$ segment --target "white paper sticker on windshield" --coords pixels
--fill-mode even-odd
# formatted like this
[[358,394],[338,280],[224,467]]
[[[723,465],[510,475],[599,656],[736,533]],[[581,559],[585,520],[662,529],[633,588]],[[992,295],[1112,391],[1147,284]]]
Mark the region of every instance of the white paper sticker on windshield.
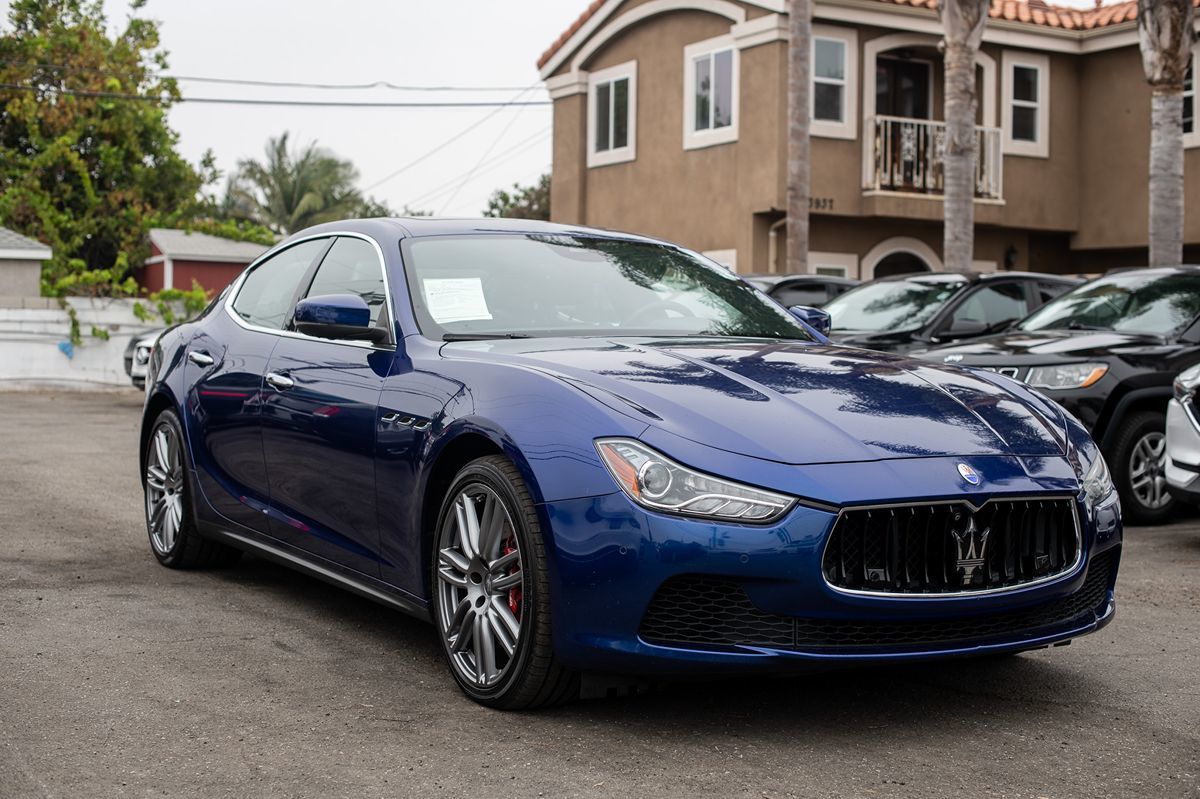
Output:
[[486,303],[481,278],[429,278],[422,281],[427,308],[434,321],[440,324],[460,321],[477,320],[489,320],[493,318]]

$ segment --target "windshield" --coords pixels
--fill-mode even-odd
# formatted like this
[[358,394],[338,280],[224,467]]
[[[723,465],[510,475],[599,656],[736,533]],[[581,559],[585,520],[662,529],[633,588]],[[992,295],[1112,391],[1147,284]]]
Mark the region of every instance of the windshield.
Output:
[[433,338],[461,338],[620,335],[685,336],[731,336],[814,340],[789,313],[720,267],[673,247],[635,241],[554,234],[499,235],[425,237],[405,240],[403,246],[411,295],[421,332]]
[[1050,302],[1018,325],[1019,329],[1030,331],[1053,329],[1101,329],[1169,337],[1191,323],[1200,312],[1200,272],[1150,275],[1133,272],[1124,272],[1090,282]]
[[918,328],[926,322],[957,292],[966,284],[961,280],[948,281],[913,279],[870,283],[844,293],[825,304],[823,309],[831,315],[833,328],[838,331],[902,331]]

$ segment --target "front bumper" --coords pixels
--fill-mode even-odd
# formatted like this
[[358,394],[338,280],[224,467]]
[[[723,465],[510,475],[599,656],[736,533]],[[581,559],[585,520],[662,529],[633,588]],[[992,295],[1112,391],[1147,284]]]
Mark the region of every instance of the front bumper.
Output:
[[[1113,591],[1120,554],[1121,526],[1115,495],[1090,511],[1079,505],[1084,557],[1074,569],[1039,585],[977,595],[900,597],[849,595],[831,588],[822,576],[820,559],[837,513],[800,505],[777,524],[760,526],[726,524],[646,513],[618,492],[610,495],[553,502],[542,507],[551,536],[552,608],[556,649],[565,662],[578,669],[632,673],[698,673],[782,670],[796,667],[959,656],[1039,648],[1089,633],[1109,622],[1116,610]],[[735,636],[703,642],[693,634],[664,644],[662,624],[647,626],[648,612],[671,580],[695,578],[737,588],[746,606],[733,616],[750,631],[741,643]],[[726,613],[734,595],[714,590],[701,593],[687,611]]]
[[1200,423],[1191,411],[1183,406],[1178,399],[1172,398],[1168,404],[1166,431],[1167,438],[1166,467],[1165,474],[1169,491],[1179,499],[1200,504]]

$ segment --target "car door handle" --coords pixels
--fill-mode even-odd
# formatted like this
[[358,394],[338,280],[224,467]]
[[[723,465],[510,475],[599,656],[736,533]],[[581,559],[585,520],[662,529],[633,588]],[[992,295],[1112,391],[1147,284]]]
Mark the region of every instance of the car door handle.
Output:
[[285,390],[294,386],[294,381],[290,378],[277,373],[268,373],[266,376],[266,382],[278,390]]
[[194,364],[201,367],[206,367],[210,366],[214,363],[214,359],[204,351],[190,351],[187,356],[188,360]]

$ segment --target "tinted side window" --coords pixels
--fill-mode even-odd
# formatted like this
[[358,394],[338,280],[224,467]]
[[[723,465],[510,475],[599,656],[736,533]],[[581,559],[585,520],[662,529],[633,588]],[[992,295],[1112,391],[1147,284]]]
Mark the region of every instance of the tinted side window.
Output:
[[771,293],[772,297],[786,307],[798,305],[813,306],[823,305],[829,298],[825,286],[800,284],[798,285],[786,285],[777,288]]
[[371,325],[378,322],[386,301],[382,266],[374,246],[365,240],[347,237],[339,237],[323,260],[305,297],[314,297],[332,294],[354,294],[360,296],[371,309]]
[[1074,286],[1068,284],[1045,282],[1039,282],[1037,285],[1037,297],[1039,306],[1065,293]]
[[305,274],[314,260],[328,244],[328,239],[314,239],[288,248],[260,264],[246,277],[232,305],[233,310],[243,319],[252,324],[282,330],[287,319],[293,299]]
[[978,289],[955,310],[953,317],[954,322],[967,320],[986,324],[990,327],[999,323],[1023,318],[1029,311],[1024,287],[1017,283],[988,284]]

